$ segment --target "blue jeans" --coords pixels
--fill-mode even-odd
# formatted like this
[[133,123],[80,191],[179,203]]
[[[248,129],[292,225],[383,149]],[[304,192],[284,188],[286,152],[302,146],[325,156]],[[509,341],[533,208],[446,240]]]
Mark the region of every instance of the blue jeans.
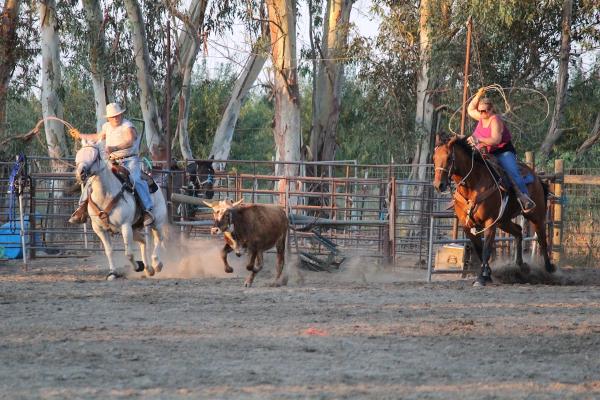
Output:
[[519,168],[517,162],[516,155],[511,151],[506,151],[499,154],[495,154],[496,158],[506,172],[514,181],[522,193],[528,195],[528,190],[526,184],[532,182],[532,177],[530,173],[525,179],[521,176]]
[[[150,194],[148,185],[141,177],[141,164],[138,157],[130,157],[119,161],[119,163],[129,170],[130,174],[130,178],[133,183],[135,189],[139,196],[145,211],[150,211],[153,207],[153,202]],[[80,205],[86,201],[88,196],[87,181],[81,193],[79,204]]]

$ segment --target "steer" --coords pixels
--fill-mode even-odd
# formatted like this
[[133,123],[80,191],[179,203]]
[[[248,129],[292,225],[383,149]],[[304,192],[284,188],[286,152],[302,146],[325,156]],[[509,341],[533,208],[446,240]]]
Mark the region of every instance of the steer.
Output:
[[228,199],[217,202],[203,202],[213,210],[214,227],[210,232],[215,233],[223,232],[226,236],[226,243],[220,253],[227,273],[233,273],[233,268],[228,264],[227,255],[235,249],[238,255],[242,248],[249,252],[250,258],[246,268],[250,273],[245,282],[246,287],[251,286],[256,275],[263,268],[263,252],[276,246],[277,254],[276,275],[273,285],[278,286],[285,283],[281,280],[285,256],[286,237],[289,224],[287,216],[282,207],[263,204],[241,204],[243,200],[235,202]]

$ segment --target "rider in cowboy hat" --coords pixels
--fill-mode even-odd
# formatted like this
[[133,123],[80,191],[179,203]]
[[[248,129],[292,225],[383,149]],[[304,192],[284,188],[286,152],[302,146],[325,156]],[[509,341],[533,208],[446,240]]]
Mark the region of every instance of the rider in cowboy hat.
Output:
[[[111,161],[122,165],[129,170],[131,179],[140,198],[144,209],[143,216],[143,222],[145,226],[151,225],[155,221],[152,212],[153,204],[147,183],[141,177],[141,164],[139,158],[141,135],[138,135],[134,126],[131,122],[123,118],[124,109],[117,103],[111,103],[106,106],[106,115],[107,121],[102,127],[101,132],[94,134],[80,134],[83,139],[94,141],[105,140],[105,151]],[[88,191],[84,188],[81,195],[78,208],[69,219],[69,223],[84,223],[87,218],[87,203]]]

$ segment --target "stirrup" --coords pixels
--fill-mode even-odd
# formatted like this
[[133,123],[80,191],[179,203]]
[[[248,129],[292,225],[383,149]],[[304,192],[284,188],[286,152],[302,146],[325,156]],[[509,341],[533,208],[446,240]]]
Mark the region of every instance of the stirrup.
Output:
[[536,206],[535,202],[530,198],[526,195],[523,195],[524,201],[521,200],[521,198],[517,198],[517,200],[523,212],[524,213],[528,213],[534,210]]
[[144,226],[148,226],[153,224],[155,219],[152,213],[148,210],[143,212],[143,224]]

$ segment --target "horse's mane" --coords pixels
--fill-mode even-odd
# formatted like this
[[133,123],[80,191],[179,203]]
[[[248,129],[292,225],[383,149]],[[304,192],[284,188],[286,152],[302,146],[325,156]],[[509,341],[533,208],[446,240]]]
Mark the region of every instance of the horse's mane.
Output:
[[484,161],[480,152],[472,148],[470,144],[467,142],[467,138],[460,138],[455,141],[454,146],[457,146],[464,150],[468,157],[470,158],[474,156],[474,160],[479,163],[483,163],[486,161]]

